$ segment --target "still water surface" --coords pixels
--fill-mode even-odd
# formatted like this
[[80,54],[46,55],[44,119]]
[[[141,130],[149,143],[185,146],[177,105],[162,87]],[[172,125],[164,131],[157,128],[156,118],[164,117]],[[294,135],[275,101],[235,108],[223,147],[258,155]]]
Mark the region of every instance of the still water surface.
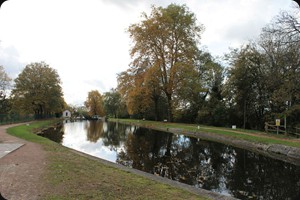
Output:
[[63,145],[109,161],[178,181],[201,188],[221,193],[230,196],[242,199],[270,199],[274,200],[289,199],[295,200],[300,198],[300,166],[298,166],[273,159],[245,150],[218,143],[203,140],[182,135],[176,135],[164,132],[116,123],[96,121],[82,121],[82,122],[64,123],[62,134],[54,136],[55,140]]

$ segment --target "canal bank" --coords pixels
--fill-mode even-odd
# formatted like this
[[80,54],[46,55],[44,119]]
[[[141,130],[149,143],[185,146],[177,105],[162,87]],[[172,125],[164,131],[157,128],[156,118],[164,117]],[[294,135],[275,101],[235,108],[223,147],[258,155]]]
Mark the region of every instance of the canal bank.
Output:
[[[56,138],[63,138],[59,142],[64,146],[119,164],[123,165],[129,168],[134,168],[152,174],[194,186],[196,188],[201,188],[242,199],[294,199],[295,195],[300,194],[300,190],[294,185],[300,185],[300,167],[277,159],[275,159],[240,148],[236,148],[231,145],[227,145],[181,134],[174,134],[166,132],[143,128],[133,125],[126,125],[122,123],[95,121],[78,121],[63,124],[63,135]],[[164,124],[169,128],[180,128]]]
[[[197,195],[202,196],[208,199],[215,200],[237,200],[237,198],[232,197],[223,195],[218,193],[207,190],[202,189],[200,188],[196,188],[190,185],[182,183],[159,176],[147,173],[140,170],[137,170],[133,168],[129,168],[125,166],[108,161],[79,151],[72,149],[68,149],[71,151],[79,155],[101,163],[105,165],[113,167],[136,175],[141,176],[148,179],[174,187],[179,188]],[[145,199],[147,199],[147,196],[145,196]],[[174,200],[177,197],[173,197]]]
[[[76,151],[62,146],[47,139],[37,136],[31,132],[38,127],[37,125],[30,124],[29,126],[25,125],[9,129],[10,134],[14,135],[38,144],[43,148],[34,153],[45,155],[46,160],[42,162],[44,172],[38,176],[34,176],[39,182],[34,185],[43,187],[36,191],[39,195],[32,199],[201,199],[235,199],[203,190],[198,190],[189,186],[144,173],[137,170],[129,169]],[[11,199],[19,199],[25,191],[8,187],[10,189],[5,192],[5,196],[11,197],[13,193],[17,197]],[[18,167],[20,162],[12,153],[10,157]],[[24,183],[27,181],[19,178],[18,185],[24,185],[24,190],[26,190]],[[24,154],[28,153],[26,148],[15,151]],[[32,168],[41,166],[36,162]],[[3,128],[2,135],[6,135]],[[30,193],[27,193],[29,198],[30,198]],[[24,177],[27,175],[25,171]]]

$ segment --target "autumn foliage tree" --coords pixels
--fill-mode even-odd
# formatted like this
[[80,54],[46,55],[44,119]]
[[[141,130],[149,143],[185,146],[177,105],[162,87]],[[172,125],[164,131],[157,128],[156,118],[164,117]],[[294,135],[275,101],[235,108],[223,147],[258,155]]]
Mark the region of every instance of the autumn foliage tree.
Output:
[[154,107],[155,120],[157,120],[159,116],[158,106],[158,102],[161,97],[161,90],[158,84],[157,75],[153,70],[155,68],[150,68],[146,71],[133,71],[133,69],[128,69],[127,71],[123,72],[118,75],[118,89],[122,95],[126,102],[128,111],[130,115],[140,115],[141,117],[145,117],[146,113],[151,112],[152,108]]
[[86,108],[87,107],[89,115],[92,116],[96,115],[103,116],[104,116],[104,111],[103,100],[102,96],[98,90],[93,90],[88,93],[87,101],[86,99],[85,104]]
[[254,129],[263,129],[265,122],[273,121],[275,117],[286,119],[291,126],[299,126],[300,110],[300,89],[299,78],[300,54],[299,50],[300,38],[299,17],[284,12],[271,24],[263,29],[260,39],[243,45],[239,49],[234,49],[227,55],[228,67],[224,68],[219,61],[212,57],[209,52],[199,48],[200,34],[204,27],[197,25],[195,15],[190,12],[186,6],[172,4],[165,8],[153,6],[150,15],[143,13],[141,22],[131,25],[128,30],[132,43],[131,53],[132,61],[129,68],[118,75],[118,90],[125,101],[130,115],[134,117],[143,117],[154,111],[156,120],[167,119],[171,121],[194,123],[201,123],[218,126],[230,126],[234,124],[240,127]]
[[36,118],[42,118],[58,113],[62,112],[64,106],[64,102],[60,78],[56,70],[52,68],[44,62],[38,62],[34,63],[28,64],[15,80],[15,87],[12,91],[12,96],[14,104],[15,109],[25,113],[34,114]]
[[[131,49],[131,55],[133,59],[131,66],[130,73],[123,74],[122,78],[127,75],[140,76],[142,77],[134,79],[134,84],[138,86],[144,86],[142,82],[136,84],[146,76],[148,69],[154,68],[159,79],[159,88],[164,94],[167,101],[168,119],[169,121],[173,121],[174,97],[174,93],[179,90],[178,86],[181,81],[183,81],[183,75],[193,67],[196,56],[198,52],[198,45],[201,31],[204,30],[202,26],[197,24],[195,15],[189,11],[185,5],[181,6],[174,4],[172,4],[165,8],[152,6],[152,11],[150,15],[143,13],[143,20],[139,23],[134,24],[129,27],[128,31],[133,42],[133,46]],[[150,94],[143,90],[146,94],[141,94],[142,96]]]

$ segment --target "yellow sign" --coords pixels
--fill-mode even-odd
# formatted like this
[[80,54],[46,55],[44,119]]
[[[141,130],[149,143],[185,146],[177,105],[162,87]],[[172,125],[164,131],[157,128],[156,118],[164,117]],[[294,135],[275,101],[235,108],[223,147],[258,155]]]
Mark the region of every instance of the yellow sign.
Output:
[[276,126],[280,126],[280,119],[276,119]]

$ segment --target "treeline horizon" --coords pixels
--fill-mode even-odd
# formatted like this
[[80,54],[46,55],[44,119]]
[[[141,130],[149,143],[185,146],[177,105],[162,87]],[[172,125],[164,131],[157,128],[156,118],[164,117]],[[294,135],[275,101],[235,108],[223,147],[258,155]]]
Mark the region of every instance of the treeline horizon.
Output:
[[217,126],[227,126],[236,125],[242,128],[263,130],[266,122],[274,124],[276,119],[286,120],[289,127],[300,126],[300,28],[299,19],[286,12],[281,12],[271,23],[264,27],[258,40],[250,41],[239,48],[233,49],[227,54],[222,62],[226,62],[228,66],[224,66],[219,62],[207,51],[201,49],[200,43],[203,26],[198,24],[195,15],[184,5],[172,4],[165,8],[153,7],[150,15],[144,14],[141,22],[131,25],[128,29],[132,42],[131,52],[132,62],[127,70],[118,74],[118,87],[105,95],[119,94],[131,118],[142,118],[161,121],[166,119],[172,122],[196,123]]
[[71,109],[78,114],[108,116],[112,117],[145,119],[150,120],[201,124],[230,127],[234,125],[241,128],[263,130],[266,122],[275,124],[275,119],[286,119],[288,127],[300,127],[300,26],[298,17],[286,12],[282,12],[262,30],[259,39],[246,43],[239,48],[233,49],[225,55],[223,60],[218,60],[200,45],[204,26],[198,23],[195,15],[184,5],[171,4],[165,8],[153,6],[150,14],[143,13],[141,21],[130,26],[127,31],[132,41],[130,53],[132,60],[128,69],[117,75],[118,86],[102,94],[95,90],[89,92],[85,105],[86,109],[73,108],[64,102],[60,79],[56,71],[43,62],[29,64],[15,80],[15,84],[10,96],[5,93],[11,80],[5,72],[3,67],[0,68],[0,102],[1,114],[16,113],[29,113],[41,118],[48,115],[57,115],[67,108]]

